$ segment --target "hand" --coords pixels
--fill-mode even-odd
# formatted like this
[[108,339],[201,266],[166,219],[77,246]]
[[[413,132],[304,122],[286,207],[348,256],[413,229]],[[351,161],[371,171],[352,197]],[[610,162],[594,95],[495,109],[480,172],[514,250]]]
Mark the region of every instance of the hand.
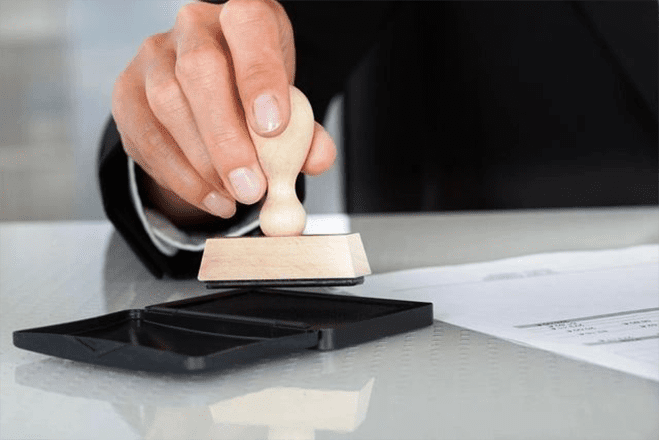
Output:
[[[235,214],[236,201],[252,205],[263,197],[267,184],[246,125],[264,137],[276,136],[286,128],[290,117],[289,86],[293,82],[295,69],[295,51],[291,24],[283,8],[273,0],[231,0],[223,5],[191,2],[179,11],[175,25],[170,31],[147,38],[136,56],[116,81],[112,102],[112,110],[125,150],[157,184],[161,204],[174,216],[187,205],[188,211],[202,210],[213,215],[228,218]],[[316,122],[312,145],[302,171],[312,175],[327,171],[334,161],[336,150],[331,136]]]

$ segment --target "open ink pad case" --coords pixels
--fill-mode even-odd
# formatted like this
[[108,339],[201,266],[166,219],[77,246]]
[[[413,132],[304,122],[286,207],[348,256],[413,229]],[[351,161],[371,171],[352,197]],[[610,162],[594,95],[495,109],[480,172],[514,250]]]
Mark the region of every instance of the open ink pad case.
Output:
[[89,363],[138,370],[181,373],[213,370],[235,366],[267,357],[280,355],[304,349],[331,350],[358,344],[430,325],[433,320],[432,303],[426,303],[260,288],[246,288],[149,306],[144,309],[125,310],[90,319],[13,332],[14,346],[44,354]]

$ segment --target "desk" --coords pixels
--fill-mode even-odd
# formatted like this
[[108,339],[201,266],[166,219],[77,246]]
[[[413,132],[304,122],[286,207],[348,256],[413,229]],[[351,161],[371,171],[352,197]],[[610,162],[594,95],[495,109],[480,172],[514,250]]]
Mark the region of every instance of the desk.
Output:
[[[334,352],[303,352],[226,371],[188,377],[141,373],[85,365],[15,349],[10,338],[13,330],[69,321],[207,293],[197,281],[156,280],[144,269],[107,222],[71,222],[63,223],[0,223],[0,352],[1,356],[0,431],[1,438],[322,438],[573,439],[655,439],[659,437],[659,384],[438,322],[425,329]],[[361,232],[374,272],[427,265],[464,263],[553,250],[609,248],[656,242],[659,236],[659,209],[637,208],[403,216],[363,216],[352,218],[352,229]]]

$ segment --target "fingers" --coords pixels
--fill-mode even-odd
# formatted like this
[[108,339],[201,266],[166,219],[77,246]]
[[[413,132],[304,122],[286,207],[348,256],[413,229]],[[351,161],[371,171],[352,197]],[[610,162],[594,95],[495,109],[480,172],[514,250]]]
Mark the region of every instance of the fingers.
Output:
[[334,162],[336,157],[337,151],[334,141],[326,130],[320,124],[316,122],[311,147],[304,165],[302,171],[306,174],[314,176],[322,173],[330,169]]
[[128,155],[134,159],[158,184],[171,190],[187,202],[207,212],[220,217],[229,218],[236,212],[235,203],[210,185],[206,183],[191,165],[172,137],[156,119],[155,115],[149,109],[144,88],[131,78],[126,78],[131,73],[127,73],[118,81],[113,94],[113,114],[122,135],[122,141]]
[[180,86],[174,75],[175,55],[173,51],[161,47],[158,56],[152,59],[145,70],[145,87],[146,97],[154,115],[171,135],[190,163],[203,179],[223,195],[229,197],[221,182],[219,175],[212,164],[198,130],[191,110]]
[[292,32],[288,20],[279,15],[279,5],[258,0],[231,0],[224,5],[219,17],[223,34],[231,53],[239,94],[247,121],[254,131],[262,136],[268,137],[280,134],[286,127],[290,118],[289,83],[292,83],[292,74],[294,67],[292,44]]
[[260,168],[252,142],[248,132],[238,94],[234,85],[233,68],[227,49],[223,47],[219,32],[219,23],[208,22],[209,14],[203,9],[213,5],[190,4],[189,8],[183,8],[179,14],[175,70],[175,76],[187,100],[209,158],[225,187],[236,200],[246,204],[253,204],[263,197],[266,187],[266,180]]

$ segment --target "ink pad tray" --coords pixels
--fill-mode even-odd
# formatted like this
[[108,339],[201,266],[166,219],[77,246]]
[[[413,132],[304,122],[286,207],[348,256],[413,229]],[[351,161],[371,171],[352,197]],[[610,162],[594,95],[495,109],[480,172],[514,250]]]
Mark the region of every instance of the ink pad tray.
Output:
[[182,373],[198,372],[233,367],[260,359],[305,349],[332,350],[358,344],[430,325],[433,320],[432,303],[425,303],[263,288],[247,288],[216,293],[189,299],[153,305],[142,309],[125,310],[90,319],[14,332],[13,341],[16,347],[44,354],[87,363],[137,370]]

